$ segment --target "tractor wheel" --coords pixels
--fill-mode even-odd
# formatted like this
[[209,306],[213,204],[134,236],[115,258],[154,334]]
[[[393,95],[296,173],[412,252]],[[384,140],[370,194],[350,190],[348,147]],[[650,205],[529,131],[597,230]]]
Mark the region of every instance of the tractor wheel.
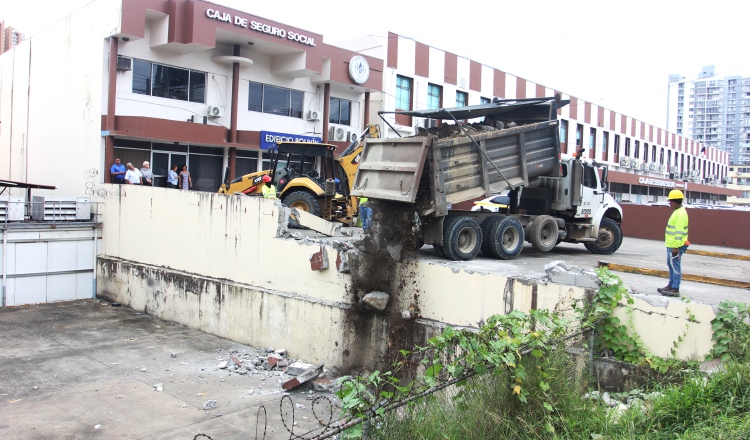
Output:
[[[304,211],[316,216],[320,216],[321,212],[321,207],[319,202],[312,194],[302,191],[295,191],[286,196],[282,201],[284,205],[290,208]],[[300,225],[290,216],[288,221],[289,227],[297,229],[307,229]]]

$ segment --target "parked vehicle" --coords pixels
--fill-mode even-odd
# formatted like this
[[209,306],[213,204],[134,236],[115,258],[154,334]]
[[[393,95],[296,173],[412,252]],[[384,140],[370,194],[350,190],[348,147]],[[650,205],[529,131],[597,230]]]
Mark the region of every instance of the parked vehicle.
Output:
[[[622,240],[622,209],[607,192],[607,166],[584,158],[582,148],[574,156],[561,156],[557,110],[569,102],[554,98],[498,100],[482,105],[424,111],[378,112],[382,116],[388,113],[398,113],[413,117],[452,121],[462,129],[460,136],[440,138],[433,133],[407,138],[367,139],[351,194],[357,196],[413,204],[420,220],[421,241],[434,247],[437,253],[451,260],[471,260],[480,250],[487,256],[511,260],[519,255],[526,240],[539,251],[549,251],[561,242],[582,243],[592,253],[611,254],[620,247]],[[453,210],[452,205],[503,192],[509,191],[509,207],[495,212]],[[484,117],[472,134],[459,122]]]
[[482,212],[486,211],[491,212],[497,212],[508,208],[510,204],[510,198],[507,193],[494,195],[479,201],[475,201],[471,211],[477,211]]

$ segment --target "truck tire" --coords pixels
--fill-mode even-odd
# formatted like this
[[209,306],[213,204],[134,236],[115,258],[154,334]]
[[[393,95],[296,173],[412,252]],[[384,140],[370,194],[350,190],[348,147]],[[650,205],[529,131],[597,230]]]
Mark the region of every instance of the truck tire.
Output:
[[620,247],[623,237],[620,225],[612,219],[606,217],[601,219],[597,241],[593,242],[585,242],[584,245],[591,253],[598,254],[612,254]]
[[552,217],[545,214],[534,219],[529,226],[529,236],[528,238],[534,249],[544,252],[547,252],[553,249],[556,245],[558,241],[558,226],[556,220]]
[[446,258],[446,256],[443,250],[443,249],[442,245],[434,244],[433,243],[433,248],[435,253],[437,256],[442,258]]
[[445,222],[443,230],[443,252],[446,258],[456,261],[461,260],[465,261],[473,259],[479,251],[482,243],[482,231],[479,225],[473,218],[465,216],[452,216]]
[[506,217],[498,214],[497,216],[490,216],[485,219],[481,224],[482,230],[483,242],[482,240],[481,250],[483,254],[488,257],[499,258],[499,257],[491,252],[490,247],[490,239],[492,236],[491,230],[501,221]]
[[[299,210],[305,211],[316,216],[320,216],[321,208],[318,201],[312,194],[302,191],[296,191],[287,195],[282,201],[285,206]],[[307,229],[300,225],[290,216],[288,222],[289,227],[297,229]]]
[[524,243],[524,232],[520,221],[513,217],[507,217],[496,223],[490,231],[491,236],[488,240],[488,249],[490,256],[506,260],[514,259],[521,253]]

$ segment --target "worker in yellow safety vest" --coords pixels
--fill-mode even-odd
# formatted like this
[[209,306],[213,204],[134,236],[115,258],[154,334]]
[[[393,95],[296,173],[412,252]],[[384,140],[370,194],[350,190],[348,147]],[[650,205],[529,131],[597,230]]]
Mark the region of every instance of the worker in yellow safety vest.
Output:
[[668,196],[669,204],[673,211],[668,221],[665,232],[665,243],[667,250],[667,259],[669,271],[669,282],[666,287],[657,289],[658,292],[665,296],[678,297],[681,279],[681,257],[685,252],[690,244],[688,240],[688,215],[686,209],[682,206],[684,198],[683,192],[679,190],[671,190]]
[[264,183],[262,189],[262,193],[264,198],[269,198],[273,199],[277,198],[276,195],[276,187],[273,185],[271,177],[269,175],[265,175],[261,178]]

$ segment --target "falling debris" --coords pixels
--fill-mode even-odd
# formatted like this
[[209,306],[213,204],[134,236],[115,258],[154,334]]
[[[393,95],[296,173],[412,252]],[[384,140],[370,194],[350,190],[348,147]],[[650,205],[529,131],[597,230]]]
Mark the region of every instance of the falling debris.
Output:
[[363,297],[362,302],[371,308],[380,311],[382,311],[386,309],[390,297],[387,293],[380,291],[374,291],[367,294]]

